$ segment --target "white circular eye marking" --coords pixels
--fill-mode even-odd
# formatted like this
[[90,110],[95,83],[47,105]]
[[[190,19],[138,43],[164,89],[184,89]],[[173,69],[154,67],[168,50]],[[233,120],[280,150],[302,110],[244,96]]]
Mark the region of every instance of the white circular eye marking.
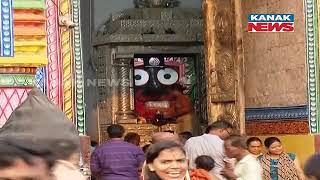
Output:
[[171,85],[177,82],[179,77],[177,71],[171,68],[164,68],[166,69],[159,70],[157,74],[157,79],[158,77],[159,82],[165,85]]
[[137,86],[141,86],[146,84],[147,83],[149,79],[149,75],[148,72],[144,71],[146,70],[140,69],[135,69],[134,72],[135,85]]

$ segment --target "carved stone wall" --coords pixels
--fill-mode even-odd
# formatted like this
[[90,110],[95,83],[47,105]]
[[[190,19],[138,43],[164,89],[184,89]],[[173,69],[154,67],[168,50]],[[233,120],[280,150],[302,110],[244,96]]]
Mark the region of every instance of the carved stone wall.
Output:
[[290,134],[308,134],[309,132],[309,123],[307,119],[301,120],[284,120],[278,119],[280,120],[275,120],[272,122],[263,122],[255,121],[257,122],[252,121],[252,122],[246,124],[246,131],[247,135],[255,135],[253,136],[260,135],[269,135]]
[[[251,1],[242,1],[243,13],[244,50],[245,62],[245,97],[246,107],[266,107],[289,106],[303,105],[307,104],[307,83],[305,43],[305,18],[304,14],[303,1],[297,0],[293,0],[288,4],[286,0],[270,1],[253,0]],[[291,33],[247,33],[248,13],[293,13],[295,20],[295,32]]]
[[207,89],[208,87],[208,99],[209,121],[215,121],[223,117],[229,118],[238,130],[244,131],[244,118],[243,85],[242,71],[243,69],[242,44],[241,29],[241,4],[239,0],[205,0],[203,3],[203,8],[205,16],[205,30],[206,62],[207,64],[206,69],[208,76],[209,74]]

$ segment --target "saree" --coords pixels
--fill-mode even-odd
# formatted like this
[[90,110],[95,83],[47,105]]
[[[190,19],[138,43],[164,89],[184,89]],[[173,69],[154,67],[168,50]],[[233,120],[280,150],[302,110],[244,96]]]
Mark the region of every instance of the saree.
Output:
[[295,155],[291,153],[287,154],[286,153],[282,153],[279,158],[280,159],[272,159],[269,153],[266,154],[259,157],[259,158],[263,171],[263,179],[266,180],[299,180],[297,170],[295,167],[294,163]]

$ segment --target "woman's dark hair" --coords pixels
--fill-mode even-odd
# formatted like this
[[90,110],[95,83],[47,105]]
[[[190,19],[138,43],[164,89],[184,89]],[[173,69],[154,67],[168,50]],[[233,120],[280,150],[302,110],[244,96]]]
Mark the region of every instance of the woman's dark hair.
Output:
[[162,151],[167,149],[178,148],[185,154],[185,151],[181,145],[175,142],[171,141],[161,141],[163,142],[156,143],[151,145],[148,150],[146,156],[146,163],[152,163],[159,155]]
[[304,172],[306,176],[310,178],[310,177],[314,177],[317,179],[315,180],[320,180],[320,170],[319,172],[320,164],[320,154],[315,154],[317,155],[314,155],[308,159],[304,168]]
[[196,168],[198,168],[203,169],[207,171],[211,171],[215,166],[215,162],[214,159],[209,156],[203,155],[199,156],[195,159]]
[[281,143],[280,139],[276,137],[269,137],[265,139],[264,143],[265,147],[269,148],[274,142],[278,142]]
[[[175,142],[171,141],[161,141],[161,142],[153,144],[149,147],[147,152],[146,155],[146,162],[147,164],[152,163],[158,157],[161,152],[168,149],[176,148],[180,149],[185,155],[185,151],[181,145]],[[150,170],[147,165],[146,171],[147,175],[147,176],[149,180],[161,180],[159,176],[154,172],[150,171]]]
[[118,124],[112,124],[114,125],[110,125],[107,129],[107,131],[109,138],[121,138],[123,135],[125,131],[123,126],[122,126]]
[[151,144],[147,144],[143,146],[142,149],[144,153],[147,153],[147,151]]
[[246,143],[247,145],[248,146],[249,146],[251,142],[257,141],[261,143],[262,144],[261,138],[260,140],[258,137],[251,137],[249,138],[248,138]]

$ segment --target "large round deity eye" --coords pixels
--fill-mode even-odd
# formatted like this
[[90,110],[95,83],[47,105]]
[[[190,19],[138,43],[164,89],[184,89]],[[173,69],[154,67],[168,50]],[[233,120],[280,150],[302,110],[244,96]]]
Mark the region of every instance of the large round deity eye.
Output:
[[157,74],[157,79],[158,77],[159,82],[165,85],[171,85],[177,82],[179,77],[178,78],[178,74],[177,71],[171,68],[164,68],[166,69],[159,70]]
[[149,78],[149,76],[148,72],[144,71],[146,70],[140,69],[135,69],[134,72],[135,84],[136,86],[140,86],[144,85],[148,82]]

